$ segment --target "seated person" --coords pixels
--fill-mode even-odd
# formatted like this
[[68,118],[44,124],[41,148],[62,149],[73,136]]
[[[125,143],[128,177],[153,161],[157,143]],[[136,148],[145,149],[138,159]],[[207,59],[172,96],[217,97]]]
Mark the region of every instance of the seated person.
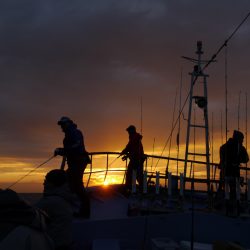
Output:
[[45,218],[46,220],[46,215],[37,209],[36,209],[20,198],[17,193],[10,189],[0,190],[0,250],[54,250],[54,243],[50,238],[45,231],[46,227]]
[[65,171],[60,169],[55,169],[48,172],[46,176],[44,182],[44,188],[43,197],[37,202],[36,206],[46,212],[50,220],[48,224],[47,231],[49,235],[54,241],[56,250],[69,250],[72,243],[72,231],[73,209],[73,205],[75,201],[76,197],[71,193],[68,185],[67,176]]

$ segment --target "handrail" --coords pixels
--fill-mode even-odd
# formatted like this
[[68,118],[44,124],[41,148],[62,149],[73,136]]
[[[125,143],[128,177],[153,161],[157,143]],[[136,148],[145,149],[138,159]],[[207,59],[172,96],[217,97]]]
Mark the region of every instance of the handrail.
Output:
[[[124,177],[123,175],[122,183],[124,183],[125,179],[126,172],[127,166],[127,161],[125,161],[125,163],[123,167],[115,168],[110,168],[113,163],[117,160],[119,155],[120,155],[120,152],[110,152],[104,151],[102,152],[90,152],[89,154],[91,158],[91,162],[89,167],[89,171],[85,171],[84,176],[88,175],[87,184],[86,182],[86,187],[88,187],[93,174],[97,174],[104,173],[104,178],[103,182],[105,181],[108,176],[109,173],[113,173],[124,172]],[[145,154],[146,158],[152,158],[156,159],[180,162],[185,162],[185,159],[170,157]],[[104,160],[106,155],[106,164],[102,168],[101,170],[99,165],[98,169],[94,169],[93,162],[93,158],[94,160],[95,156],[99,156],[102,155]],[[208,180],[205,178],[194,178],[186,177],[186,181],[189,182],[192,180],[197,183],[206,183]],[[186,161],[189,162],[206,166],[206,161],[188,160]],[[218,175],[217,176],[217,180],[215,175],[214,173],[213,179],[208,181],[212,183],[217,183],[219,182]],[[162,170],[162,174],[160,171],[160,178],[162,178],[167,179],[166,175],[165,170]],[[220,164],[216,163],[210,163],[210,166],[214,167],[216,171],[219,165]],[[117,156],[116,157],[110,164],[109,158],[110,154],[111,155]],[[156,177],[155,172],[152,172],[148,171],[148,175],[149,174],[154,178]],[[249,171],[250,169],[246,166],[244,167],[240,167],[241,170]],[[147,171],[147,165],[145,162],[145,168]],[[177,178],[179,179],[178,175]]]

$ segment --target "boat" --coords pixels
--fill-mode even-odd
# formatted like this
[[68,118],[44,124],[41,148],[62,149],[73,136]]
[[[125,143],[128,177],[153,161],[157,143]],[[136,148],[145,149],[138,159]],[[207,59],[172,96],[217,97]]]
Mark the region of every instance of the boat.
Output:
[[[250,191],[249,182],[237,183],[237,199],[229,200],[229,191],[225,189],[225,196],[219,196],[216,191],[219,182],[218,163],[210,162],[208,118],[207,106],[208,102],[206,80],[208,76],[202,71],[202,65],[212,61],[205,61],[201,59],[202,53],[202,43],[198,40],[196,54],[198,55],[197,59],[188,59],[196,63],[191,74],[191,82],[189,96],[189,112],[187,126],[186,149],[185,158],[181,159],[167,156],[146,155],[146,160],[144,164],[144,179],[143,192],[139,194],[134,177],[130,193],[123,193],[124,176],[128,161],[122,161],[119,157],[119,152],[90,152],[91,163],[84,176],[86,186],[91,198],[91,218],[87,220],[77,218],[74,222],[73,234],[77,249],[91,249],[95,250],[104,249],[114,250],[165,249],[250,249],[250,240],[248,233],[250,226]],[[204,134],[204,153],[190,150],[191,129],[199,128]],[[95,178],[95,175],[102,176],[104,184],[112,174],[118,175],[120,172],[120,183],[96,186],[91,186],[91,180]],[[197,105],[201,110],[203,124],[194,124],[192,116],[193,105]],[[200,76],[202,78],[203,90],[202,95],[194,95],[194,84]],[[105,158],[106,166],[102,166],[102,171],[95,167],[96,158],[100,158],[101,156]],[[201,169],[206,174],[197,177],[195,169]],[[246,166],[240,168],[246,174],[250,169]],[[148,164],[153,161],[157,162],[154,168]],[[119,162],[118,167],[113,166]],[[204,160],[200,160],[203,156]]]
[[[190,74],[191,78],[189,94],[183,106],[189,101],[185,154],[185,158],[145,154],[143,193],[138,192],[135,178],[134,177],[130,193],[124,193],[124,184],[127,162],[121,160],[119,152],[90,152],[91,162],[83,175],[85,186],[91,198],[91,217],[87,219],[75,218],[73,224],[74,250],[130,250],[197,249],[250,249],[250,238],[248,234],[250,226],[250,182],[246,179],[241,183],[237,183],[237,198],[233,201],[229,199],[229,191],[225,189],[225,196],[220,196],[216,193],[219,182],[218,164],[210,161],[209,129],[208,116],[207,75],[204,70],[215,58],[206,61],[202,59],[203,50],[201,41],[197,41],[196,58],[183,57],[196,64]],[[196,150],[195,144],[196,129],[200,129],[204,143],[203,152]],[[178,119],[174,122],[167,142],[169,142],[183,110],[180,108]],[[202,79],[202,86],[197,94],[194,89],[197,85],[198,79]],[[120,183],[112,183],[112,178],[114,174],[119,177]],[[101,181],[99,186],[92,186],[93,181],[98,177]],[[245,166],[240,169],[248,176],[249,167]],[[193,105],[197,105],[197,113],[193,111]],[[98,159],[104,158],[104,165]],[[152,161],[156,162],[153,167]],[[201,115],[196,114],[200,111]]]

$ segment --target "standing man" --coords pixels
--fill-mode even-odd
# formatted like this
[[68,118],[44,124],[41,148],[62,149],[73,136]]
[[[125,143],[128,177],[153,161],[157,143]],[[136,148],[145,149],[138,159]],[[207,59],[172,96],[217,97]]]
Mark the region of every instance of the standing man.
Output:
[[145,159],[142,142],[141,143],[142,137],[143,136],[136,132],[136,127],[133,125],[131,125],[126,129],[129,135],[129,142],[120,154],[120,155],[124,155],[123,159],[129,158],[130,162],[129,162],[127,170],[126,175],[125,185],[127,189],[131,190],[132,184],[132,180],[133,170],[136,170],[136,178],[139,184],[139,190],[142,191],[143,185],[143,163]]
[[219,168],[221,169],[220,176],[220,183],[219,190],[223,189],[225,185],[223,185],[225,177],[227,177],[229,181],[230,190],[231,196],[232,198],[236,198],[236,179],[240,180],[240,163],[246,163],[249,161],[249,157],[245,147],[243,146],[243,142],[244,136],[240,131],[234,130],[233,137],[231,138],[224,144],[220,147],[220,163]]
[[68,169],[66,170],[68,178],[70,188],[73,193],[77,194],[80,200],[81,204],[80,208],[79,213],[74,215],[81,217],[88,218],[90,217],[90,200],[84,188],[83,181],[83,176],[86,166],[90,163],[90,159],[84,145],[84,141],[82,133],[77,127],[77,126],[69,117],[63,117],[58,121],[58,125],[62,127],[61,128],[65,135],[63,142],[63,148],[57,148],[54,153],[55,155],[59,155],[63,156],[63,162],[61,168],[64,169],[65,160],[67,161]]

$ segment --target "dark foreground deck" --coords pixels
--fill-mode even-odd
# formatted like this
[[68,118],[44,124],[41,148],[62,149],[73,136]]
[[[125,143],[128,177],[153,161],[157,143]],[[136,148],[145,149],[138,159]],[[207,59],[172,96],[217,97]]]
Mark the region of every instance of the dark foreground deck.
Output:
[[[248,214],[241,214],[236,217],[229,217],[221,210],[208,209],[206,201],[202,196],[195,200],[192,211],[192,203],[187,199],[182,207],[174,198],[171,203],[166,201],[160,210],[160,201],[151,209],[144,209],[136,209],[135,201],[140,203],[140,208],[143,208],[143,202],[152,198],[143,199],[140,197],[126,197],[119,193],[120,187],[115,185],[107,188],[103,187],[96,187],[91,189],[91,218],[87,220],[81,219],[75,219],[73,228],[74,236],[74,240],[78,249],[91,249],[104,240],[118,243],[121,250],[158,249],[152,246],[156,239],[170,239],[179,244],[184,241],[190,241],[193,227],[193,240],[200,243],[213,245],[216,241],[233,242],[243,247],[238,249],[250,249],[250,239],[249,235],[250,225],[250,218]],[[212,249],[197,245],[197,249]],[[106,249],[104,244],[102,249]]]

